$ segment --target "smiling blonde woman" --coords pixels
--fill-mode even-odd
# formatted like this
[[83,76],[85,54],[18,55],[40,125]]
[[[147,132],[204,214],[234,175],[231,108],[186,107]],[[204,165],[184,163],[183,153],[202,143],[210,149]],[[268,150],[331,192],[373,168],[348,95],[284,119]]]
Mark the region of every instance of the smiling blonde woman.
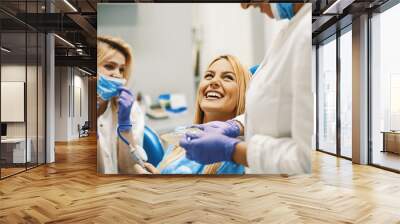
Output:
[[[250,78],[250,74],[247,70],[239,61],[236,57],[229,55],[223,55],[214,59],[209,65],[199,85],[196,102],[194,124],[200,124],[215,121],[227,121],[243,113],[245,109],[245,94],[248,84]],[[158,168],[162,174],[244,174],[244,167],[238,164],[231,162],[225,162],[206,165],[202,165],[186,158],[184,149],[175,145],[170,145],[166,151],[165,158],[159,163]]]

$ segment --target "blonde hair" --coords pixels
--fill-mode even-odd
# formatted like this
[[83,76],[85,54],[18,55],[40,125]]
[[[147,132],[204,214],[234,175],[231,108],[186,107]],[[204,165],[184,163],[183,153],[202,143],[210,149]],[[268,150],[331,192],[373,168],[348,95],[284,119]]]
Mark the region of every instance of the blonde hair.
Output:
[[[123,72],[123,77],[128,81],[131,76],[131,72],[133,60],[132,51],[130,45],[123,40],[122,39],[110,36],[97,36],[97,68],[99,68],[103,63],[117,52],[119,52],[123,54],[125,58],[125,68]],[[113,120],[115,123],[116,116],[115,112],[117,108],[117,104],[114,98],[111,102],[111,107],[113,114]]]
[[[242,65],[236,57],[231,55],[221,55],[213,60],[209,65],[208,68],[209,68],[216,62],[222,59],[224,59],[228,61],[231,65],[236,76],[236,81],[239,87],[237,105],[236,109],[236,113],[235,115],[237,116],[244,113],[245,107],[245,94],[248,84],[250,78],[250,74],[248,70],[243,66]],[[195,113],[194,122],[195,124],[199,124],[203,123],[204,116],[204,112],[200,107],[200,89],[198,89],[197,94],[195,109]]]
[[97,39],[97,67],[104,63],[106,59],[107,59],[113,55],[117,52],[119,52],[123,54],[125,58],[126,62],[126,67],[123,73],[123,77],[128,80],[130,77],[132,66],[132,62],[133,60],[131,47],[126,42],[121,39],[115,37],[107,36],[98,36]]
[[[237,116],[244,113],[245,109],[245,95],[248,85],[250,78],[250,74],[248,70],[241,64],[237,58],[231,55],[222,55],[212,60],[208,67],[209,68],[216,62],[223,59],[227,60],[231,65],[236,76],[236,81],[239,87],[238,94],[238,99],[236,105],[236,110],[235,115]],[[159,167],[162,169],[177,159],[185,155],[185,150],[177,145],[173,150],[171,154],[167,157],[165,161],[162,162]],[[202,124],[204,119],[204,112],[200,107],[200,94],[202,94],[198,88],[196,100],[195,111],[194,124]],[[216,174],[217,171],[221,164],[222,163],[215,163],[208,165],[204,168],[203,174]]]

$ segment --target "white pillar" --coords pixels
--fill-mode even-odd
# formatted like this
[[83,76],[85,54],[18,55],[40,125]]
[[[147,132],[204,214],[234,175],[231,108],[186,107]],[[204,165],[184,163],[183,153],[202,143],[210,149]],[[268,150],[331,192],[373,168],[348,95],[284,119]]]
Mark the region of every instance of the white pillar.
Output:
[[354,163],[361,164],[368,164],[368,15],[361,15],[361,16],[353,20],[352,27],[352,65],[353,63],[352,70],[353,75],[352,84],[352,92],[353,96],[352,105],[352,159]]
[[[46,35],[46,163],[50,163],[55,162],[55,147],[54,143],[55,123],[55,45],[54,34],[50,33]],[[50,1],[46,1],[46,12],[54,12],[54,7]]]

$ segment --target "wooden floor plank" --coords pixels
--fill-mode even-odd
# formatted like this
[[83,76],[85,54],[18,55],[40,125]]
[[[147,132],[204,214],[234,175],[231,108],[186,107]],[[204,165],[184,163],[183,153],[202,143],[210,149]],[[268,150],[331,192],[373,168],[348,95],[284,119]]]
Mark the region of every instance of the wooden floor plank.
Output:
[[313,152],[313,174],[288,177],[264,175],[209,177],[188,176],[182,177],[172,176],[164,177],[104,176],[96,174],[96,137],[90,137],[65,144],[56,144],[56,163],[42,166],[0,181],[0,223],[400,223],[400,175],[369,166],[356,165],[348,161],[318,152]]

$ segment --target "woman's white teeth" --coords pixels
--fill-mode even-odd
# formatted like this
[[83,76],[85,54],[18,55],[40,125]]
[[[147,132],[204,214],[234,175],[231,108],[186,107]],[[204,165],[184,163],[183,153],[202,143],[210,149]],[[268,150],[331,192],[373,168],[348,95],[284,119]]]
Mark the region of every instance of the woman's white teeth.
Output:
[[206,97],[209,98],[218,98],[218,99],[222,97],[222,95],[220,93],[211,91],[209,92],[207,92]]

